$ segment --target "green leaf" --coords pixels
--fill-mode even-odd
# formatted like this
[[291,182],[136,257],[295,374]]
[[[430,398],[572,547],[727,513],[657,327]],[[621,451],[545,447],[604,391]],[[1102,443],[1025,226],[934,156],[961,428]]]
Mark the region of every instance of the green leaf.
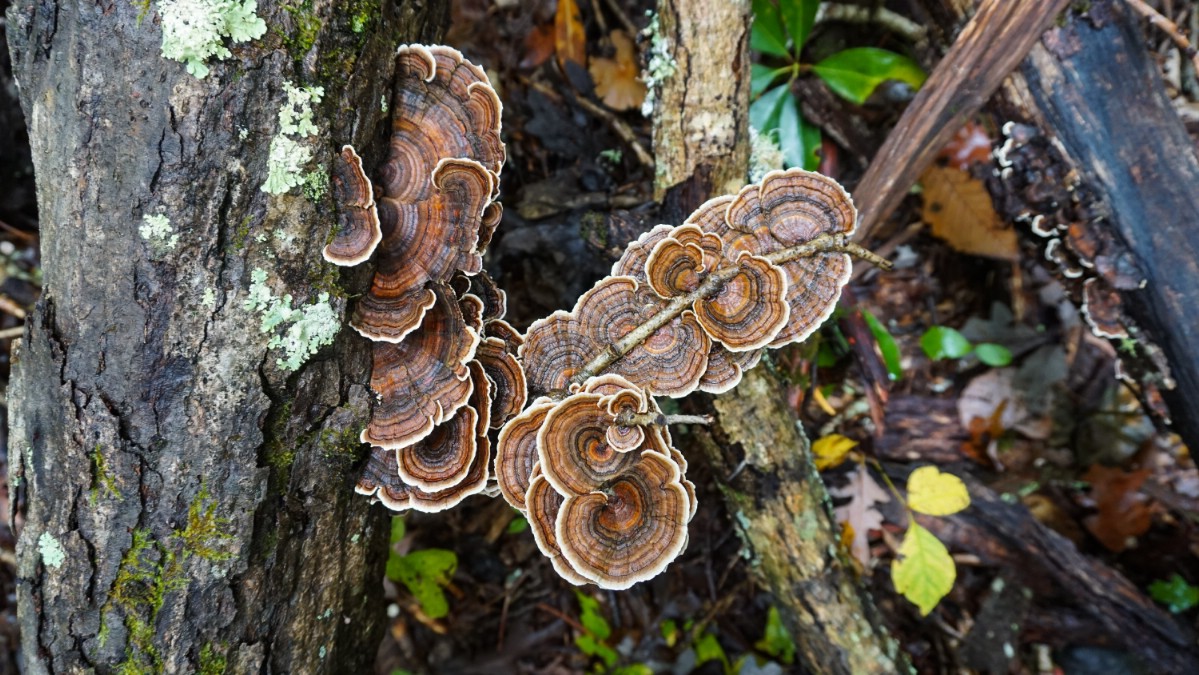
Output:
[[878,85],[887,80],[898,80],[919,89],[927,76],[916,62],[900,54],[877,48],[853,48],[836,53],[811,67],[828,85],[837,94],[853,102],[860,104],[866,100]]
[[962,358],[972,350],[973,346],[960,332],[952,328],[941,326],[933,326],[926,331],[920,340],[921,348],[930,359],[934,360]]
[[580,607],[580,620],[586,630],[600,640],[605,640],[611,635],[611,628],[602,614],[597,600],[577,590],[575,591]]
[[727,672],[728,661],[727,657],[721,645],[714,635],[706,632],[695,642],[694,647],[696,655],[696,660],[695,665],[697,668],[704,663],[715,660],[720,662],[726,666]]
[[426,549],[403,556],[392,556],[387,563],[386,574],[390,579],[404,584],[420,604],[425,614],[434,619],[441,618],[448,614],[448,603],[442,589],[449,584],[458,564],[455,552],[441,549]]
[[633,664],[629,665],[621,666],[610,671],[610,675],[651,675],[655,674],[652,668],[645,664]]
[[404,536],[406,532],[406,526],[403,517],[398,516],[392,518],[390,542],[393,546],[399,542]]
[[800,53],[812,29],[821,0],[782,0],[780,5],[784,23],[794,45],[793,50],[796,55]]
[[945,546],[934,535],[912,520],[898,552],[901,557],[892,564],[893,583],[897,591],[918,607],[922,616],[926,616],[952,588],[956,575],[956,567]]
[[908,494],[907,503],[912,510],[928,515],[943,516],[954,514],[968,507],[970,503],[970,498],[966,487],[962,480],[953,474],[940,472],[937,467],[929,465],[917,468],[909,474],[907,485]]
[[805,120],[799,112],[794,95],[787,94],[782,100],[778,120],[778,142],[787,167],[796,167],[812,170],[819,166],[819,157],[817,153],[820,143],[820,129]]
[[752,6],[754,17],[751,32],[751,49],[783,58],[791,58],[787,47],[787,38],[782,16],[777,5],[770,0],[753,0]]
[[661,634],[668,648],[673,648],[677,642],[680,636],[680,631],[676,622],[672,619],[667,619],[662,622],[660,628]]
[[974,352],[981,362],[989,366],[996,367],[1004,367],[1010,365],[1013,357],[1011,351],[1004,346],[993,343],[982,343],[975,346]]
[[790,67],[772,68],[761,64],[755,63],[751,65],[751,98],[756,98],[767,88],[771,85],[778,76],[789,71]]
[[517,534],[526,531],[529,526],[528,520],[522,516],[517,516],[507,525],[506,532],[509,534]]
[[794,661],[796,646],[789,632],[782,623],[777,607],[771,606],[769,610],[763,638],[755,644],[755,648],[767,655],[789,665]]
[[890,379],[896,381],[902,378],[903,372],[899,347],[891,334],[871,312],[862,309],[862,315],[877,343]]
[[575,637],[575,644],[583,653],[593,657],[598,657],[609,667],[615,664],[618,658],[618,654],[610,647],[597,640],[592,634],[583,634]]
[[766,135],[778,128],[780,113],[784,99],[790,97],[789,88],[785,85],[780,85],[768,90],[750,105],[750,122],[762,134]]
[[1199,604],[1199,587],[1190,585],[1177,572],[1168,580],[1155,580],[1149,587],[1150,596],[1158,602],[1166,606],[1169,611],[1176,614],[1186,611]]

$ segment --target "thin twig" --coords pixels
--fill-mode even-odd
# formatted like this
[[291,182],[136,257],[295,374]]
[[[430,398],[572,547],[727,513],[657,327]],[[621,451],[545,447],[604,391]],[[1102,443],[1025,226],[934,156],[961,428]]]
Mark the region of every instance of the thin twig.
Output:
[[7,339],[17,338],[22,336],[24,331],[24,325],[20,326],[17,326],[5,329],[0,329],[0,340]]
[[19,319],[25,319],[27,314],[24,308],[7,296],[0,295],[0,311],[3,311]]
[[620,21],[632,39],[638,34],[638,29],[624,11],[620,4],[614,0],[606,0],[606,3],[617,18]]
[[[607,347],[572,378],[574,383],[581,383],[598,374],[650,337],[654,332],[674,319],[698,300],[710,297],[718,293],[726,283],[742,271],[739,265],[732,265],[712,273],[692,292],[675,298],[645,322],[628,333],[619,341]],[[807,242],[761,256],[775,265],[823,253],[836,252],[847,253],[885,269],[892,268],[889,261],[850,241],[845,234],[822,234]]]
[[668,426],[674,424],[684,424],[711,425],[714,419],[709,415],[667,415],[659,413],[633,413],[629,410],[618,414],[615,422],[617,426],[627,427],[638,426]]
[[[647,169],[654,170],[654,159],[637,138],[636,134],[625,121],[602,107],[581,96],[575,96],[574,99],[583,109],[605,121],[612,129],[632,150],[639,163]],[[549,87],[536,81],[526,80],[527,84],[534,89],[552,99],[558,100],[559,94]]]
[[821,23],[827,21],[837,21],[861,24],[875,24],[912,42],[922,42],[927,39],[927,28],[891,10],[881,7],[873,7],[826,2],[821,4],[814,23]]
[[1177,25],[1171,20],[1161,14],[1142,0],[1125,0],[1131,7],[1149,21],[1149,23],[1165,33],[1180,49],[1186,57],[1190,58],[1197,73],[1199,73],[1199,52]]

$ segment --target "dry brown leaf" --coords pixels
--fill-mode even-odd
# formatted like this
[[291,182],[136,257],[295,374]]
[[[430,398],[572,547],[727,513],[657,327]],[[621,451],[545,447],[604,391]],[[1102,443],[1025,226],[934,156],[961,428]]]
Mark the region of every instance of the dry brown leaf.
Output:
[[921,175],[924,199],[923,219],[930,224],[935,235],[945,240],[955,249],[965,253],[1004,260],[1016,260],[1018,253],[1016,231],[1006,225],[993,208],[991,199],[983,183],[966,172],[956,168],[932,165]]
[[636,51],[632,40],[623,30],[615,30],[610,33],[610,39],[615,51],[614,58],[593,58],[589,69],[595,84],[595,92],[609,108],[618,111],[640,108],[647,92],[646,86],[639,78],[639,69]]
[[828,490],[832,496],[851,499],[848,503],[835,508],[834,515],[838,523],[847,523],[852,529],[851,553],[864,566],[868,566],[870,559],[870,552],[868,540],[869,530],[881,529],[884,517],[874,504],[890,502],[890,494],[878,484],[862,464],[857,469],[848,475],[849,481],[845,486]]
[[1091,484],[1091,496],[1096,505],[1097,513],[1085,518],[1084,525],[1103,545],[1114,552],[1123,551],[1135,537],[1145,533],[1151,525],[1151,513],[1145,497],[1138,491],[1151,472],[1147,469],[1130,472],[1097,464],[1092,466],[1082,478]]
[[525,53],[519,64],[521,68],[536,68],[546,61],[555,51],[555,27],[549,23],[535,27],[526,37],[524,42]]
[[585,33],[579,9],[575,0],[559,0],[555,17],[554,43],[558,62],[565,72],[567,61],[573,61],[580,66],[586,66]]

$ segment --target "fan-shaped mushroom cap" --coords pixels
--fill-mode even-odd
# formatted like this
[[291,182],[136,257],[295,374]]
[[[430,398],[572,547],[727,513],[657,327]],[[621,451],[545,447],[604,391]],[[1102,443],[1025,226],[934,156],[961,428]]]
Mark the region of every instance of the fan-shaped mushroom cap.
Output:
[[458,303],[466,324],[477,331],[482,332],[484,321],[483,315],[484,311],[484,302],[477,296],[471,293],[467,293],[458,297]]
[[332,183],[334,199],[338,207],[339,228],[333,239],[323,250],[323,257],[331,263],[344,266],[356,265],[368,259],[373,253],[382,237],[379,218],[375,204],[373,187],[363,171],[361,159],[351,145],[345,145],[335,161]]
[[484,318],[488,322],[501,319],[506,315],[506,292],[499,288],[485,271],[481,271],[476,275],[470,277],[471,288],[474,294],[481,298],[485,307]]
[[[503,208],[501,203],[497,201],[492,201],[486,207],[482,216],[480,226],[478,244],[480,250],[486,249],[490,244],[497,228],[502,220]],[[498,189],[498,179],[496,183]]]
[[695,484],[689,480],[684,478],[680,482],[687,494],[689,507],[689,515],[687,521],[690,522],[696,515],[698,507],[698,502]]
[[556,535],[556,521],[564,498],[540,475],[535,475],[532,480],[524,500],[528,507],[527,516],[535,542],[541,552],[549,558],[554,568],[565,580],[574,585],[583,585],[591,582],[573,569],[562,555]]
[[740,270],[713,296],[696,301],[694,306],[697,320],[709,335],[733,352],[754,350],[769,344],[786,324],[791,310],[786,301],[788,279],[783,270],[765,259],[742,252],[737,261]]
[[525,497],[538,461],[537,434],[544,422],[546,416],[555,404],[547,399],[531,406],[512,419],[500,430],[497,442],[495,464],[495,474],[501,493],[510,505],[522,511],[526,510]]
[[642,283],[646,282],[645,265],[646,261],[651,251],[657,243],[666,238],[674,228],[667,224],[660,224],[644,233],[636,240],[629,243],[620,259],[612,267],[611,276],[626,276],[631,277]]
[[598,488],[636,463],[637,454],[618,452],[609,445],[606,434],[612,420],[600,403],[602,397],[597,394],[577,393],[564,399],[548,412],[537,436],[538,458],[542,472],[558,492],[569,495],[586,493]]
[[574,570],[603,588],[620,590],[657,575],[679,554],[686,542],[686,524],[690,516],[690,503],[675,463],[657,452],[645,451],[636,465],[605,484],[601,491],[566,496],[559,510],[555,532],[563,556]]
[[698,288],[711,269],[704,266],[705,252],[698,243],[683,243],[673,237],[667,237],[655,245],[645,263],[645,272],[649,285],[660,297],[667,299],[692,292]]
[[574,375],[583,368],[599,350],[571,313],[559,310],[545,318],[535,322],[530,326],[518,351],[520,360],[524,368],[529,390],[542,394],[566,389]]
[[719,343],[714,342],[708,358],[708,368],[705,372],[699,384],[699,389],[708,393],[717,394],[727,392],[736,386],[741,381],[744,371],[756,365],[761,356],[763,349],[734,353],[730,352]]
[[410,487],[404,484],[398,475],[396,451],[375,446],[371,448],[370,454],[355,487],[356,492],[378,500],[390,509],[398,511],[407,509],[410,505]]
[[[849,196],[839,184],[825,176],[796,169],[768,173],[760,184],[745,187],[729,205],[726,221],[729,227],[742,235],[722,235],[728,257],[735,250],[745,250],[757,255],[806,242],[821,234],[852,233],[856,225],[856,210]],[[830,315],[851,272],[851,260],[847,254],[828,252],[795,260],[782,265],[788,276],[787,302],[791,309],[790,320],[769,345],[775,347],[805,339]]]
[[363,442],[391,449],[409,446],[428,436],[435,426],[445,421],[465,404],[473,389],[467,364],[473,357],[479,342],[479,334],[465,324],[458,307],[450,298],[448,289],[436,287],[435,303],[425,316],[422,329],[401,343],[378,342],[374,344],[371,388],[381,397],[370,422],[362,434]]
[[376,273],[369,292],[358,303],[352,324],[361,334],[373,340],[398,342],[417,327],[430,302],[426,286],[431,282],[448,282],[457,271],[476,274],[483,267],[478,245],[478,234],[482,212],[492,189],[492,174],[474,160],[446,158],[436,162],[431,175],[432,189],[423,200],[406,202],[387,196],[378,199],[378,209],[383,235]]
[[509,353],[516,354],[519,348],[524,342],[524,337],[513,327],[507,322],[501,319],[494,319],[496,320],[485,321],[485,329],[487,337],[495,337],[503,340],[506,344],[506,348]]
[[[608,368],[609,372],[619,374],[653,394],[682,397],[695,389],[706,367],[711,340],[701,328],[692,312],[686,311],[657,330]],[[641,288],[634,279],[627,277],[607,277],[581,297],[572,314],[580,317],[581,329],[600,349],[616,343],[644,323],[662,308],[663,302],[648,288]],[[586,359],[598,355],[599,349],[591,348]]]
[[413,445],[397,450],[397,468],[399,476],[404,483],[424,491],[437,491],[454,487],[464,480],[477,453],[476,438],[478,413],[471,406],[463,406],[448,422],[436,426],[428,437]]
[[670,234],[670,238],[674,239],[683,244],[693,244],[699,246],[703,251],[702,265],[709,272],[718,268],[724,255],[724,248],[722,240],[718,235],[706,232],[697,224],[688,222],[673,229]]
[[652,408],[657,411],[657,404],[647,393],[618,374],[607,373],[588,380],[583,390],[587,392],[600,394],[599,406],[606,411],[611,422],[606,431],[606,437],[610,446],[618,452],[629,452],[640,448],[645,440],[645,429],[638,425],[625,426],[618,423],[621,414],[627,412],[633,414],[645,414]]
[[507,350],[506,344],[501,338],[489,337],[481,342],[475,356],[494,383],[493,398],[489,423],[491,428],[498,429],[508,420],[521,411],[525,404],[527,396],[527,390],[524,372],[520,364]]

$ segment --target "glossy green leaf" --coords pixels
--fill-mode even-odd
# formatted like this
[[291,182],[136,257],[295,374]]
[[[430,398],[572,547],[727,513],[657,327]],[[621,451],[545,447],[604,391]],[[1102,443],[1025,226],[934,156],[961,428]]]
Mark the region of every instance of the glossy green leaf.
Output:
[[756,98],[776,80],[778,76],[789,71],[790,67],[773,68],[757,63],[751,64],[751,98]]
[[783,16],[783,21],[794,46],[794,52],[798,55],[811,32],[820,4],[820,0],[781,0],[780,8]]
[[920,340],[921,348],[930,359],[934,360],[962,358],[973,349],[973,344],[958,331],[952,328],[941,326],[933,326],[926,331]]
[[783,18],[778,6],[770,0],[753,0],[752,6],[754,17],[751,32],[751,49],[761,52],[784,58],[790,57],[787,47],[788,43]]
[[899,347],[891,334],[873,314],[863,308],[862,315],[877,343],[890,379],[894,381],[902,378],[903,372]]
[[835,93],[853,102],[860,104],[866,100],[878,85],[887,80],[898,80],[919,89],[927,76],[916,62],[900,54],[877,48],[853,48],[836,53],[811,67],[828,85]]
[[763,638],[755,644],[755,648],[767,655],[789,665],[794,661],[796,650],[796,645],[789,632],[783,624],[777,608],[772,605],[769,610]]
[[694,644],[694,649],[696,653],[696,660],[695,665],[697,668],[701,665],[709,661],[718,661],[725,665],[727,671],[728,659],[722,647],[716,637],[711,633],[704,633]]
[[457,557],[453,551],[438,549],[426,549],[403,556],[392,556],[388,561],[386,571],[388,578],[404,584],[420,604],[425,614],[434,619],[441,618],[448,614],[448,604],[442,588],[449,584],[457,566]]
[[799,112],[794,95],[786,95],[781,101],[778,119],[778,135],[777,139],[787,167],[796,167],[813,170],[819,166],[819,157],[817,153],[820,143],[820,132],[818,128],[804,120]]
[[1199,604],[1199,587],[1188,584],[1182,576],[1176,573],[1168,580],[1156,580],[1149,587],[1150,596],[1156,601],[1166,606],[1169,611],[1176,614],[1186,611]]
[[507,525],[506,532],[509,534],[517,534],[528,530],[529,524],[526,518],[522,516],[517,516]]
[[614,665],[618,658],[618,654],[612,648],[598,640],[592,635],[588,633],[576,636],[575,641],[576,646],[586,655],[599,658],[609,667]]
[[982,343],[975,346],[974,350],[976,355],[982,363],[992,367],[1004,367],[1011,364],[1013,356],[1010,350],[1003,346],[993,343]]
[[784,99],[790,96],[789,88],[785,85],[780,85],[766,91],[750,105],[750,122],[761,134],[766,135],[778,128],[779,118]]
[[606,640],[611,634],[611,628],[601,612],[599,602],[590,596],[576,590],[576,596],[580,606],[580,621],[586,630],[600,640]]

